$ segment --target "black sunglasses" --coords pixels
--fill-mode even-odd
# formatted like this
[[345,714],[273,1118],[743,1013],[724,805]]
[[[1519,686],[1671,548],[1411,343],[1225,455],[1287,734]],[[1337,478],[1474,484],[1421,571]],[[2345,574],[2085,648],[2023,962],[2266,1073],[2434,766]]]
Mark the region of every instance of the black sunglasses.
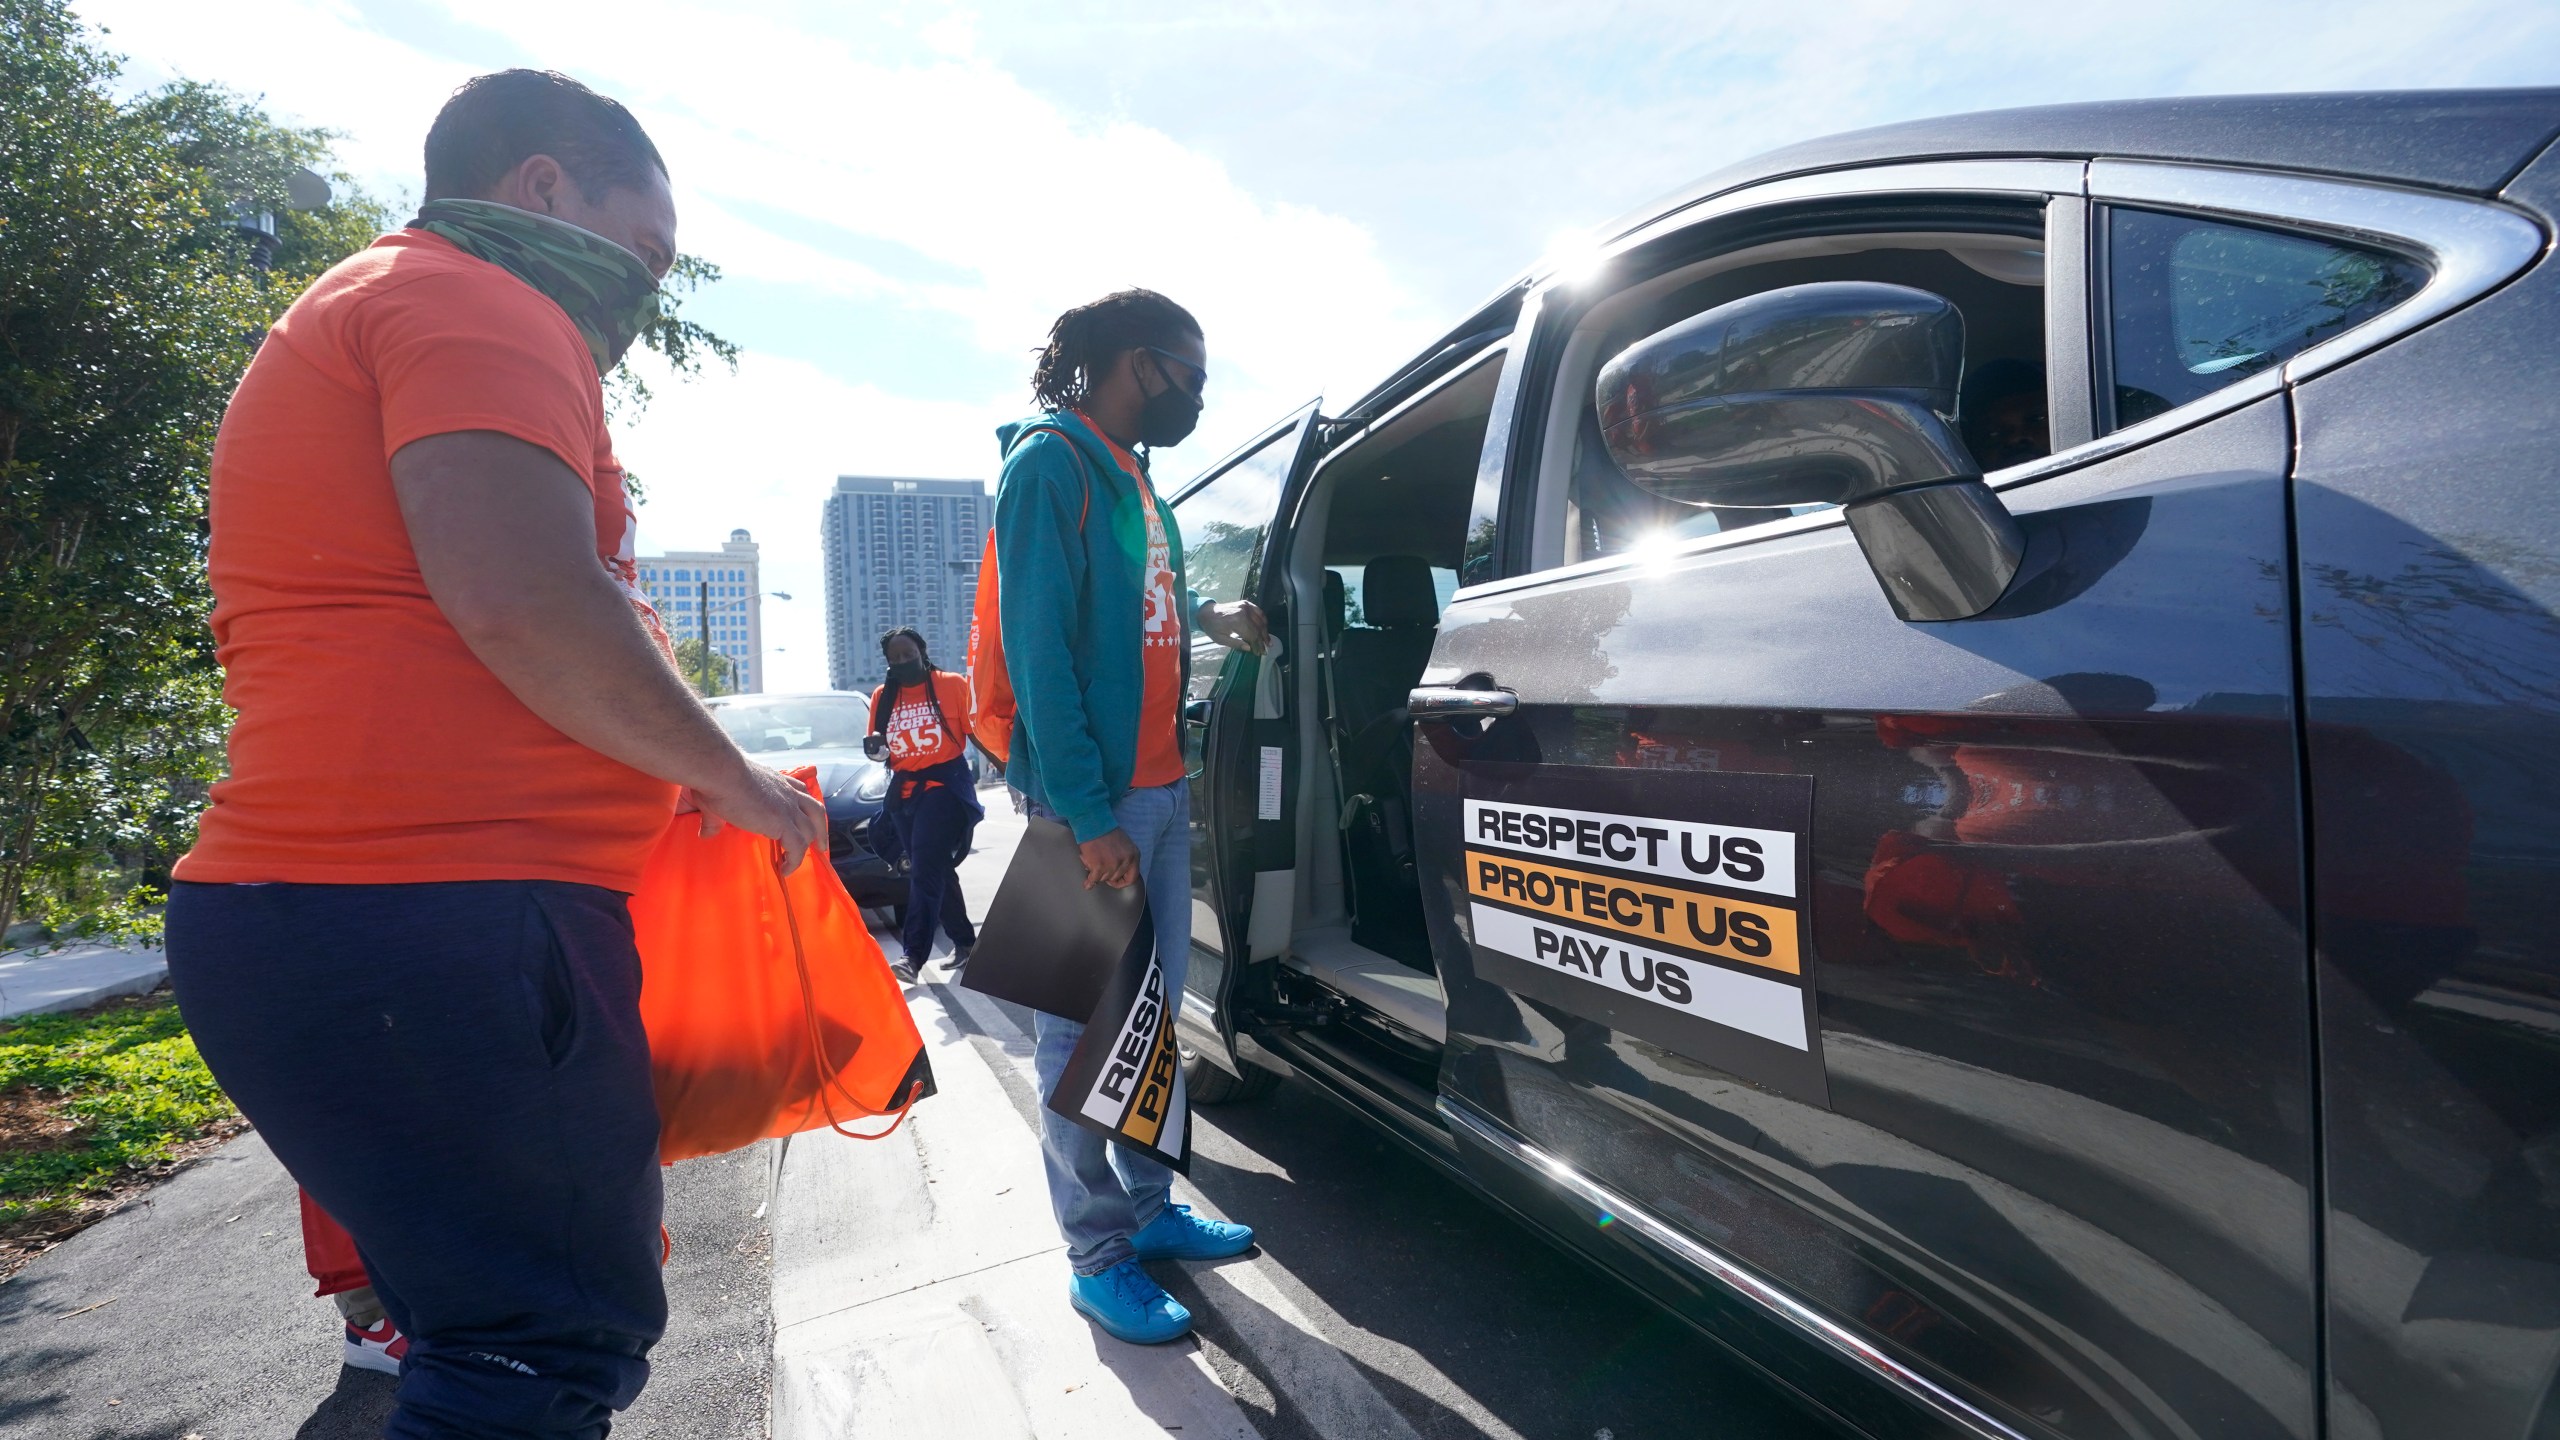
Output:
[[[1204,366],[1156,346],[1142,344],[1140,348],[1158,358],[1159,362],[1169,361],[1190,371],[1197,377],[1194,384],[1183,388],[1194,398],[1198,398],[1204,393],[1207,373]],[[1168,373],[1167,381],[1179,384]]]

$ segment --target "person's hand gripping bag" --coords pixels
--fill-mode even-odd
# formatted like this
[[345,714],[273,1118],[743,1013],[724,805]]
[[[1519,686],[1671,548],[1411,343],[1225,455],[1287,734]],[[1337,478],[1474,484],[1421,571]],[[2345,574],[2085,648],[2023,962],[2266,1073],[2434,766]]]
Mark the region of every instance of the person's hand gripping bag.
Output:
[[[677,814],[651,854],[630,905],[644,975],[640,1005],[651,1054],[663,1160],[670,1163],[823,1126],[868,1139],[846,1123],[905,1111],[934,1088],[922,1042],[899,985],[823,851],[813,851],[789,877],[778,875],[776,842],[732,826],[703,837],[700,814]],[[787,773],[816,795],[814,768],[802,767]]]

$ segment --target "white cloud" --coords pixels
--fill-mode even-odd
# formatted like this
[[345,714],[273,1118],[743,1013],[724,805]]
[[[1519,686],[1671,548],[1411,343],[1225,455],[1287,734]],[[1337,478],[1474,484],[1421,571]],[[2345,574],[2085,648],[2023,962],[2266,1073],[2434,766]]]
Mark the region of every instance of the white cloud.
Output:
[[[452,0],[419,10],[569,70],[632,105],[668,157],[685,217],[684,243],[737,274],[859,297],[884,295],[957,314],[980,347],[1009,356],[1026,352],[1063,308],[1138,283],[1175,295],[1202,317],[1221,376],[1217,423],[1255,393],[1301,395],[1329,376],[1357,384],[1427,336],[1432,325],[1358,224],[1304,205],[1266,203],[1238,185],[1221,164],[1152,128],[1067,109],[975,54],[967,17],[930,6],[910,19],[869,10],[814,15],[805,29],[764,14],[683,0],[594,0],[526,6],[515,0]],[[180,0],[95,0],[85,10],[151,65],[263,91],[279,109],[351,132],[346,155],[385,182],[417,188],[417,142],[445,93],[480,66],[432,59],[385,39],[340,0],[268,0],[254,24]],[[811,229],[879,242],[884,254],[914,257],[913,275],[809,241]],[[786,237],[742,210],[786,212],[803,232]]]
[[1921,116],[2071,101],[2210,93],[2532,84],[2560,81],[2560,8],[2542,0],[2260,0],[2153,0],[2136,7],[1986,4],[1978,0],[1828,0],[1815,4],[1749,6],[1682,0],[1402,0],[1240,0],[1166,8],[1096,0],[980,0],[980,52],[1049,96],[1088,96],[1106,86],[1114,109],[1219,157],[1258,195],[1313,202],[1360,219],[1378,238],[1396,273],[1448,318],[1528,261],[1557,229],[1593,226],[1728,163],[1791,141]]
[[[1035,93],[978,54],[969,17],[943,8],[810,12],[803,28],[762,13],[679,0],[523,5],[514,0],[455,0],[401,12],[401,34],[431,34],[438,54],[394,38],[347,0],[269,0],[246,11],[170,0],[90,0],[82,12],[133,58],[137,84],[184,74],[259,94],[282,117],[342,130],[341,161],[379,189],[419,193],[419,142],[442,99],[467,75],[525,58],[569,70],[633,106],[669,159],[684,217],[683,244],[739,275],[828,295],[891,301],[956,316],[964,342],[1010,359],[1027,355],[1060,310],[1137,283],[1175,295],[1203,319],[1217,372],[1210,413],[1183,458],[1206,460],[1317,391],[1323,376],[1355,389],[1434,329],[1359,224],[1306,205],[1267,203],[1239,186],[1220,163],[1151,128],[1069,108]],[[838,472],[992,476],[992,424],[1028,407],[1022,393],[962,395],[841,384],[816,367],[750,351],[738,377],[658,386],[657,404],[619,437],[625,460],[649,487],[642,541],[651,548],[700,548],[744,526],[766,547],[768,585],[800,598],[767,606],[774,684],[824,683],[823,596],[816,573],[818,507]],[[1168,454],[1168,475],[1191,471]]]
[[263,97],[282,117],[339,131],[338,158],[352,173],[414,197],[420,189],[421,146],[441,99],[473,71],[469,65],[429,56],[365,28],[344,0],[302,0],[253,17],[242,8],[148,0],[78,0],[77,13],[106,32],[102,48],[128,56],[127,80],[147,85],[177,77],[213,81]]

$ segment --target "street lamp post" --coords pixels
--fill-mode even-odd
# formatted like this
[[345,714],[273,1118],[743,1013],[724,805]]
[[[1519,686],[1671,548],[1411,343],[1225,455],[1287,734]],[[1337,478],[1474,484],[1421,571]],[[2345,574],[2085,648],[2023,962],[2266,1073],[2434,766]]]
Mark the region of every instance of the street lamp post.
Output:
[[701,693],[707,698],[714,694],[712,656],[709,621],[708,584],[704,581],[698,584],[697,616],[701,671]]
[[[274,211],[262,200],[242,199],[232,207],[233,228],[249,246],[251,265],[262,275],[269,270],[280,244]],[[301,212],[327,207],[334,195],[327,180],[308,169],[297,167],[287,178],[287,208]]]
[[[713,694],[713,652],[709,622],[712,609],[709,599],[707,580],[697,581],[697,633],[700,652],[700,691],[706,699]],[[743,610],[757,595],[723,601],[723,608],[733,607]],[[760,596],[789,601],[794,598],[787,592],[759,592]]]

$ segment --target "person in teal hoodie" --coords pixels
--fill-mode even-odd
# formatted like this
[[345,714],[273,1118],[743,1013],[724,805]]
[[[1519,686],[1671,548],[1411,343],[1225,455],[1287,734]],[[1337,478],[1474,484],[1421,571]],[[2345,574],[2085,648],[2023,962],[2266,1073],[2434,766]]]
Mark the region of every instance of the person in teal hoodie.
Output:
[[[1183,307],[1152,291],[1127,290],[1067,312],[1054,324],[1031,381],[1041,415],[999,429],[1004,458],[994,518],[999,620],[1016,715],[1006,774],[1031,813],[1064,822],[1078,841],[1089,885],[1145,886],[1167,994],[1180,995],[1190,949],[1191,881],[1188,795],[1179,729],[1192,629],[1259,654],[1266,621],[1250,602],[1206,606],[1186,587],[1179,531],[1149,476],[1146,452],[1184,440],[1196,425],[1208,372],[1201,327]],[[1172,1341],[1190,1332],[1190,1313],[1144,1271],[1141,1260],[1224,1258],[1253,1244],[1250,1228],[1196,1215],[1170,1198],[1172,1172],[1043,1108],[1040,1116],[1048,1185],[1071,1265],[1070,1303],[1112,1336],[1141,1344]],[[1053,1093],[1084,1026],[1046,1013],[1036,1015],[1035,1069],[1043,1095]]]

